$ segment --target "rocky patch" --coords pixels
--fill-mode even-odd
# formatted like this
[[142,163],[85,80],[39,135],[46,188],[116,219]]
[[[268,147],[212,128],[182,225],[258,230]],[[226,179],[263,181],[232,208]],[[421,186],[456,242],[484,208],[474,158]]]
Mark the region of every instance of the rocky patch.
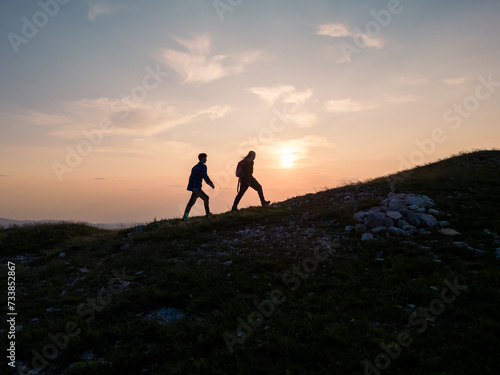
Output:
[[442,228],[450,224],[446,221],[440,221],[435,217],[444,214],[435,207],[434,200],[425,195],[389,193],[388,197],[380,202],[380,205],[354,214],[353,218],[359,222],[355,227],[351,226],[347,226],[344,230],[349,231],[354,230],[362,234],[361,240],[366,240],[375,239],[374,234],[380,234],[384,233],[388,236],[395,234],[410,236],[414,234],[431,234],[430,230],[434,230],[441,229],[441,233],[451,236],[459,234],[457,231],[449,228]]

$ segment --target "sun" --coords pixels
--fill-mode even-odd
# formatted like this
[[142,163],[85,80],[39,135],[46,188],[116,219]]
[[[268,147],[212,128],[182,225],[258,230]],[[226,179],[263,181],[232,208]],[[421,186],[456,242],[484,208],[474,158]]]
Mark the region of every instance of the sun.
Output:
[[295,161],[296,161],[298,157],[296,152],[289,147],[283,147],[280,153],[280,157],[281,167],[286,168],[290,168],[294,166],[295,166]]

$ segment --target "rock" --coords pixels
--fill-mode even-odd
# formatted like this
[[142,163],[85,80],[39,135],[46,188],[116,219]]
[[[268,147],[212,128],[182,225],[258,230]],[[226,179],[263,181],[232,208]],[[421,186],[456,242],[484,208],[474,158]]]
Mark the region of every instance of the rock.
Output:
[[401,220],[403,219],[397,221],[399,222],[397,223],[398,227],[404,229],[405,226],[409,226],[410,224],[405,220]]
[[399,234],[408,235],[408,233],[403,230],[403,229],[392,226],[393,227],[388,228],[388,231],[394,234]]
[[59,254],[58,257],[61,258],[65,258],[66,255],[67,254],[63,252]]
[[431,228],[438,226],[438,222],[436,218],[433,216],[429,214],[424,214],[422,213],[418,215],[420,216],[420,217],[425,224]]
[[454,242],[454,245],[461,248],[470,248],[470,247],[467,243],[463,242]]
[[376,212],[371,212],[368,217],[368,218],[367,220],[366,218],[364,223],[367,227],[372,228],[378,227],[380,226],[384,226],[384,224],[385,214]]
[[402,200],[392,199],[388,207],[390,211],[402,211],[407,209],[407,205],[406,205],[405,201]]
[[225,267],[226,266],[228,266],[232,265],[233,262],[231,261],[228,261],[224,262]]
[[384,224],[386,228],[388,228],[392,226],[394,226],[394,222],[390,217],[386,217],[384,220]]
[[365,232],[367,231],[367,227],[363,224],[357,224],[355,228],[356,230],[356,232]]
[[123,244],[120,248],[120,250],[125,251],[123,250],[128,250],[130,248],[130,244]]
[[431,234],[431,232],[425,229],[421,228],[419,228],[418,231],[418,233],[424,235]]
[[179,320],[185,317],[185,313],[178,309],[174,308],[163,308],[158,312],[154,314],[148,314],[148,318],[150,319],[154,319],[158,320],[160,324],[167,324],[172,323],[177,320]]
[[350,232],[355,229],[355,227],[350,225],[347,225],[344,230],[344,231],[349,232]]
[[402,218],[403,216],[400,212],[396,211],[388,211],[387,214],[387,216],[391,218],[391,219],[398,220]]
[[407,214],[406,219],[410,224],[417,227],[421,224],[422,220],[418,214],[413,212],[411,212]]
[[440,234],[441,233],[448,236],[454,236],[459,235],[461,234],[457,231],[453,229],[449,228],[444,228],[440,230]]
[[435,209],[429,209],[428,212],[433,215],[439,215],[440,213],[441,212]]
[[411,194],[407,195],[405,200],[408,204],[409,205],[415,205],[420,207],[429,205],[428,201],[422,197],[414,195],[415,194]]
[[378,233],[382,231],[385,231],[387,228],[385,226],[381,226],[379,227],[373,228],[372,231],[374,233]]
[[358,212],[353,215],[353,218],[358,221],[362,222],[364,217],[368,214],[367,213],[362,211],[360,212]]
[[375,239],[374,238],[372,234],[370,233],[363,233],[362,237],[361,238],[362,241],[371,240]]
[[439,221],[439,226],[444,227],[450,226],[450,223],[447,221]]

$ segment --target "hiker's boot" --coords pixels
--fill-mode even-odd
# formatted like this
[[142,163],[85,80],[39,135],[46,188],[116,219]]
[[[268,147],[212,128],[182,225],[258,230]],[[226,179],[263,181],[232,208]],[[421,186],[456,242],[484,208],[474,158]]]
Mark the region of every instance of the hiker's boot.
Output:
[[269,201],[263,201],[261,202],[262,206],[266,206],[270,205],[271,202]]

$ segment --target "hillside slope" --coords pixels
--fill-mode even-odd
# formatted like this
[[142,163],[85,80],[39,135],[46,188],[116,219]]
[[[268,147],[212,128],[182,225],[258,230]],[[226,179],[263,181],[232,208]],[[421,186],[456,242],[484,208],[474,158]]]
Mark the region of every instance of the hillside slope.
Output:
[[[107,231],[80,224],[49,224],[0,229],[2,264],[15,264],[15,362],[20,373],[61,374],[287,374],[495,374],[500,364],[499,278],[500,274],[500,151],[476,151],[379,179],[298,197],[263,208],[253,208],[182,222],[175,218],[121,231]],[[11,348],[8,327],[2,333],[2,348]],[[14,373],[12,366],[4,366],[1,372]],[[3,286],[7,284],[7,271],[1,274]]]

